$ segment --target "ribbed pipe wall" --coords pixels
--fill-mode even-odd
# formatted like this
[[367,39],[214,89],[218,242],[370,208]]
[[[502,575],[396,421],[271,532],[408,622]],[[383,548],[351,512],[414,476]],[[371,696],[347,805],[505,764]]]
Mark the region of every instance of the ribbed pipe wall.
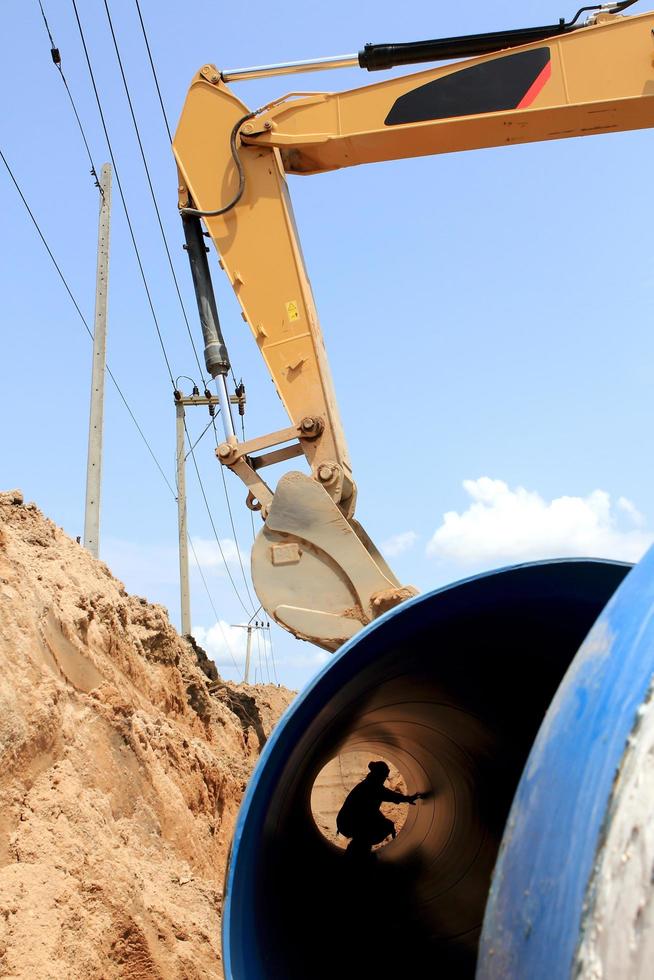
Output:
[[[239,816],[228,877],[223,924],[223,950],[228,980],[316,980],[320,978],[386,976],[419,968],[423,976],[474,977],[478,941],[491,874],[515,789],[541,721],[566,668],[598,615],[629,569],[627,565],[589,560],[570,560],[527,565],[484,575],[415,599],[371,625],[339,652],[280,722],[255,772]],[[316,828],[310,809],[311,790],[319,771],[338,753],[353,750],[392,761],[405,777],[408,792],[429,791],[431,796],[410,809],[403,831],[371,860],[357,862],[326,840]]]

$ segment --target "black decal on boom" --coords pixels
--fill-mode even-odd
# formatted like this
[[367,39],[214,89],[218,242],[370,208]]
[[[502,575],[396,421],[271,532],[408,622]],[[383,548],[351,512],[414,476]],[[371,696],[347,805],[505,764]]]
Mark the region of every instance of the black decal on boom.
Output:
[[517,108],[544,70],[550,64],[551,54],[549,47],[545,47],[509,55],[461,70],[430,82],[404,94],[394,103],[384,123],[389,126],[470,115],[504,111]]

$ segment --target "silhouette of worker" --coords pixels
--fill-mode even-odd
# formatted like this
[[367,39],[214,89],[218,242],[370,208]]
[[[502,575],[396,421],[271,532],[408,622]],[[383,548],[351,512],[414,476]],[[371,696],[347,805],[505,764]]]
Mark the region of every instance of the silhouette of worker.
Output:
[[381,802],[415,804],[415,800],[423,798],[426,794],[420,793],[405,795],[390,790],[384,784],[390,773],[388,765],[382,761],[371,761],[368,766],[369,774],[356,786],[349,793],[336,818],[337,829],[340,834],[350,839],[347,852],[361,854],[368,853],[373,845],[383,842],[389,836],[395,838],[396,832],[394,823],[380,812]]

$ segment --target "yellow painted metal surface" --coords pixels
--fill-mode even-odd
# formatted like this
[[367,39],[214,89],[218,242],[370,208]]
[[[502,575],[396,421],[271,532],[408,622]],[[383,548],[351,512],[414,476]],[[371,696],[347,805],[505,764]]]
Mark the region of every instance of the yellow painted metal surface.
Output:
[[[204,219],[241,307],[292,422],[298,425],[303,417],[320,417],[325,425],[319,437],[303,444],[314,475],[322,463],[334,462],[341,468],[343,477],[340,499],[352,498],[351,468],[312,292],[300,248],[280,155],[275,147],[241,147],[240,153],[245,173],[245,191],[239,203],[224,216]],[[216,209],[229,201],[237,190],[238,180],[228,141],[234,124],[248,111],[223,83],[214,85],[198,74],[192,84],[173,144],[183,182],[189,190],[195,206],[203,210]]]
[[[304,98],[286,97],[256,120],[258,135],[244,136],[245,141],[280,148],[286,172],[310,173],[394,159],[646,128],[654,124],[654,12],[632,17],[611,17],[602,23],[559,38],[416,73],[341,93],[318,94]],[[417,87],[476,66],[542,47],[551,49],[551,76],[529,107],[404,125],[386,126],[384,121],[396,100]]]
[[[654,12],[634,17],[601,16],[598,23],[575,33],[504,52],[391,79],[346,92],[286,96],[253,114],[221,80],[219,71],[211,65],[204,65],[191,84],[173,144],[180,175],[179,204],[207,211],[224,208],[237,194],[240,179],[230,147],[230,134],[241,120],[237,148],[245,179],[243,196],[225,214],[204,219],[250,328],[300,440],[300,446],[311,467],[313,480],[295,472],[286,475],[273,495],[244,457],[237,459],[236,446],[219,447],[225,464],[231,466],[262,504],[267,520],[253,550],[253,579],[265,611],[293,633],[333,650],[378,614],[416,591],[401,586],[361,527],[353,519],[356,490],[312,292],[295,225],[284,172],[307,174],[378,161],[644,128],[654,126]],[[493,71],[492,63],[518,56],[543,67],[515,108],[407,122],[392,115],[399,99],[460,72]],[[280,441],[263,437],[250,444],[270,447]],[[303,439],[307,424],[313,434]]]
[[[322,463],[337,463],[343,474],[337,490],[326,488],[337,502],[352,497],[351,466],[327,362],[324,342],[297,234],[284,172],[309,173],[385,160],[650,127],[654,122],[654,12],[632,17],[606,17],[598,24],[553,40],[395,78],[345,92],[283,98],[242,126],[240,153],[245,173],[245,191],[239,203],[225,215],[205,220],[225,269],[292,422],[297,425],[304,416],[322,417],[325,425],[321,436],[303,446],[315,476]],[[207,211],[226,205],[239,185],[229,143],[232,127],[249,111],[211,66],[205,66],[192,82],[173,145],[181,176],[180,199],[185,205],[189,192],[196,208]],[[391,126],[384,123],[396,101],[419,86],[520,52],[550,48],[551,74],[529,107]]]

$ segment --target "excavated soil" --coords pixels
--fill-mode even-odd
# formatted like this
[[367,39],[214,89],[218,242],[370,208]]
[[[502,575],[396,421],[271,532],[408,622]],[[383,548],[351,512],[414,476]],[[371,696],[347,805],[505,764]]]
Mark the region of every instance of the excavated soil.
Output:
[[103,563],[96,560],[15,491],[0,496],[0,976],[40,980],[114,980],[195,980],[222,977],[219,940],[222,882],[234,820],[248,778],[266,736],[294,695],[279,687],[234,685],[221,681],[212,662],[173,629],[163,608],[128,594]]

